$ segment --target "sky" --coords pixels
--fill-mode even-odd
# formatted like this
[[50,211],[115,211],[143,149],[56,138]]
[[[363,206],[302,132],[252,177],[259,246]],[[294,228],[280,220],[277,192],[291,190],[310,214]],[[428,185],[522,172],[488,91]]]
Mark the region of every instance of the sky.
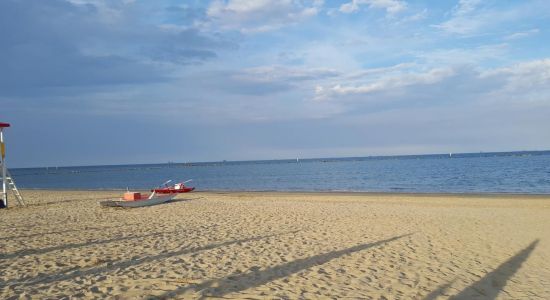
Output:
[[182,162],[412,154],[505,151],[550,149],[550,0],[461,0],[457,1],[423,0],[211,0],[182,1],[80,0],[2,0],[0,4],[0,121],[13,124],[5,132],[8,166],[16,167]]

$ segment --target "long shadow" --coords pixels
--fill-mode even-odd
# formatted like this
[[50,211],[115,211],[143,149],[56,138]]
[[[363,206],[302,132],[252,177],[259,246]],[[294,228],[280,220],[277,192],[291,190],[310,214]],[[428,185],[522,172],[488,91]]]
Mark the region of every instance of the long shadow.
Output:
[[440,285],[437,289],[428,294],[424,299],[425,300],[433,300],[437,298],[438,296],[442,296],[446,290],[450,287],[451,287],[455,280],[445,284]]
[[468,299],[472,298],[472,295],[479,294],[483,295],[485,299],[495,299],[502,290],[506,283],[517,271],[535,248],[539,241],[538,239],[502,264],[496,269],[485,276],[478,281],[467,287],[458,294],[449,298],[450,299]]
[[[28,238],[53,234],[60,234],[72,232],[84,232],[94,230],[100,231],[108,229],[116,228],[129,227],[137,225],[142,225],[142,223],[132,223],[130,224],[126,224],[119,226],[94,227],[89,227],[81,229],[71,229],[56,231],[45,232],[25,235],[17,236],[15,236],[1,237],[0,240],[4,240],[24,238]],[[49,225],[59,225],[64,223],[59,223],[61,224],[46,224]],[[40,225],[35,225],[38,226],[42,226]]]
[[55,231],[43,233],[38,233],[25,235],[19,236],[12,236],[4,237],[0,238],[0,240],[18,239],[21,238],[29,238],[33,237],[46,235],[53,234],[60,234],[72,232],[77,232],[82,230],[78,229],[69,229],[67,230]]
[[23,278],[4,282],[0,282],[0,286],[7,286],[14,287],[19,286],[26,287],[38,284],[49,284],[61,281],[68,280],[80,277],[99,274],[119,269],[122,269],[146,263],[154,262],[160,260],[176,256],[198,252],[235,244],[250,242],[286,234],[293,234],[299,231],[298,230],[288,232],[248,238],[211,244],[199,247],[181,249],[174,251],[161,253],[157,255],[134,259],[130,259],[118,262],[110,263],[106,265],[102,266],[85,269],[80,269],[72,268],[68,270],[57,272],[54,274],[49,274],[28,278]]
[[81,243],[77,243],[65,244],[46,248],[38,249],[28,249],[7,254],[0,254],[0,260],[16,258],[27,255],[39,255],[44,254],[55,251],[64,250],[83,247],[106,244],[114,242],[118,242],[128,240],[139,239],[159,235],[178,232],[177,230],[172,232],[156,232],[138,236],[128,236],[115,238],[111,239],[92,241],[85,242]]
[[238,273],[230,275],[224,278],[209,280],[198,284],[190,285],[179,288],[174,291],[167,292],[158,297],[162,299],[175,297],[184,293],[190,290],[205,290],[202,294],[201,299],[209,297],[222,297],[229,293],[242,291],[251,288],[263,285],[269,282],[279,279],[315,266],[324,264],[339,257],[381,245],[411,235],[407,234],[388,239],[366,244],[359,245],[344,249],[297,260],[265,269],[266,270],[255,270],[245,273]]
[[163,204],[175,203],[180,202],[184,202],[194,200],[198,200],[206,198],[204,197],[200,196],[202,197],[188,198],[186,198],[174,199],[164,203]]
[[[103,244],[111,242],[116,242],[125,240],[136,239],[152,236],[159,234],[182,233],[182,231],[177,230],[173,230],[175,231],[161,232],[153,233],[140,236],[131,236],[113,239],[101,241],[95,241],[84,243],[80,247],[84,247],[96,244]],[[0,287],[4,284],[10,283],[21,282],[25,282],[36,278],[32,276],[28,276],[26,277],[21,277],[17,280],[14,280],[3,282],[0,281]],[[63,274],[69,273],[73,271],[81,269],[81,267],[74,267],[72,268],[66,269],[60,272],[56,272],[56,274],[65,273]],[[70,246],[74,244],[70,244],[67,249],[72,248],[76,248]],[[104,261],[108,264],[112,263],[112,261]],[[41,275],[46,277],[51,275],[45,274]],[[188,232],[185,229],[183,232]],[[25,253],[21,255],[28,255]],[[49,248],[46,249],[53,251]],[[60,249],[53,249],[56,250],[62,250]],[[30,252],[33,250],[27,250]],[[213,227],[212,225],[208,227]],[[195,230],[191,228],[190,230]],[[78,245],[77,243],[73,245]],[[40,251],[44,249],[40,249]],[[59,246],[62,247],[64,246]],[[57,248],[59,247],[54,247]]]
[[85,198],[69,199],[65,200],[53,201],[37,203],[30,204],[25,207],[37,207],[55,204],[68,203],[84,201],[97,200],[107,200],[116,198],[118,197],[114,197],[110,196],[112,197],[105,197]]

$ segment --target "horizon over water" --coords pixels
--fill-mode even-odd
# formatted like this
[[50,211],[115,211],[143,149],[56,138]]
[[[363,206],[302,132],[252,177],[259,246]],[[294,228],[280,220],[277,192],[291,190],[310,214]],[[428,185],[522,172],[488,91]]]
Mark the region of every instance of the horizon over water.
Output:
[[550,150],[543,151],[492,152],[441,154],[324,158],[240,161],[149,164],[56,167],[26,168],[13,168],[11,172],[18,186],[25,189],[137,189],[149,189],[171,179],[175,182],[193,179],[190,185],[196,186],[197,190],[220,191],[337,191],[362,192],[442,193],[505,193],[550,194]]

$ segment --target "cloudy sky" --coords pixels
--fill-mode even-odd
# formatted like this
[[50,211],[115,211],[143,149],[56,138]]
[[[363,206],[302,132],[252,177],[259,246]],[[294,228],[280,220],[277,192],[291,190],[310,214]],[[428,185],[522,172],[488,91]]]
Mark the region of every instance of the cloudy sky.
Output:
[[181,1],[81,0],[1,0],[0,5],[0,121],[13,123],[6,133],[8,153],[7,162],[13,167],[264,159],[550,149],[550,0],[462,0],[458,1],[420,0],[212,0]]

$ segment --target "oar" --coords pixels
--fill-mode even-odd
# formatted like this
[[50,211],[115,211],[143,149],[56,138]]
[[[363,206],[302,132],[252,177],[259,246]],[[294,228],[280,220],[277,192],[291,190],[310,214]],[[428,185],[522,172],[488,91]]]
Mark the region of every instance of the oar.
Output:
[[173,180],[169,180],[165,182],[160,185],[161,186],[165,186]]

